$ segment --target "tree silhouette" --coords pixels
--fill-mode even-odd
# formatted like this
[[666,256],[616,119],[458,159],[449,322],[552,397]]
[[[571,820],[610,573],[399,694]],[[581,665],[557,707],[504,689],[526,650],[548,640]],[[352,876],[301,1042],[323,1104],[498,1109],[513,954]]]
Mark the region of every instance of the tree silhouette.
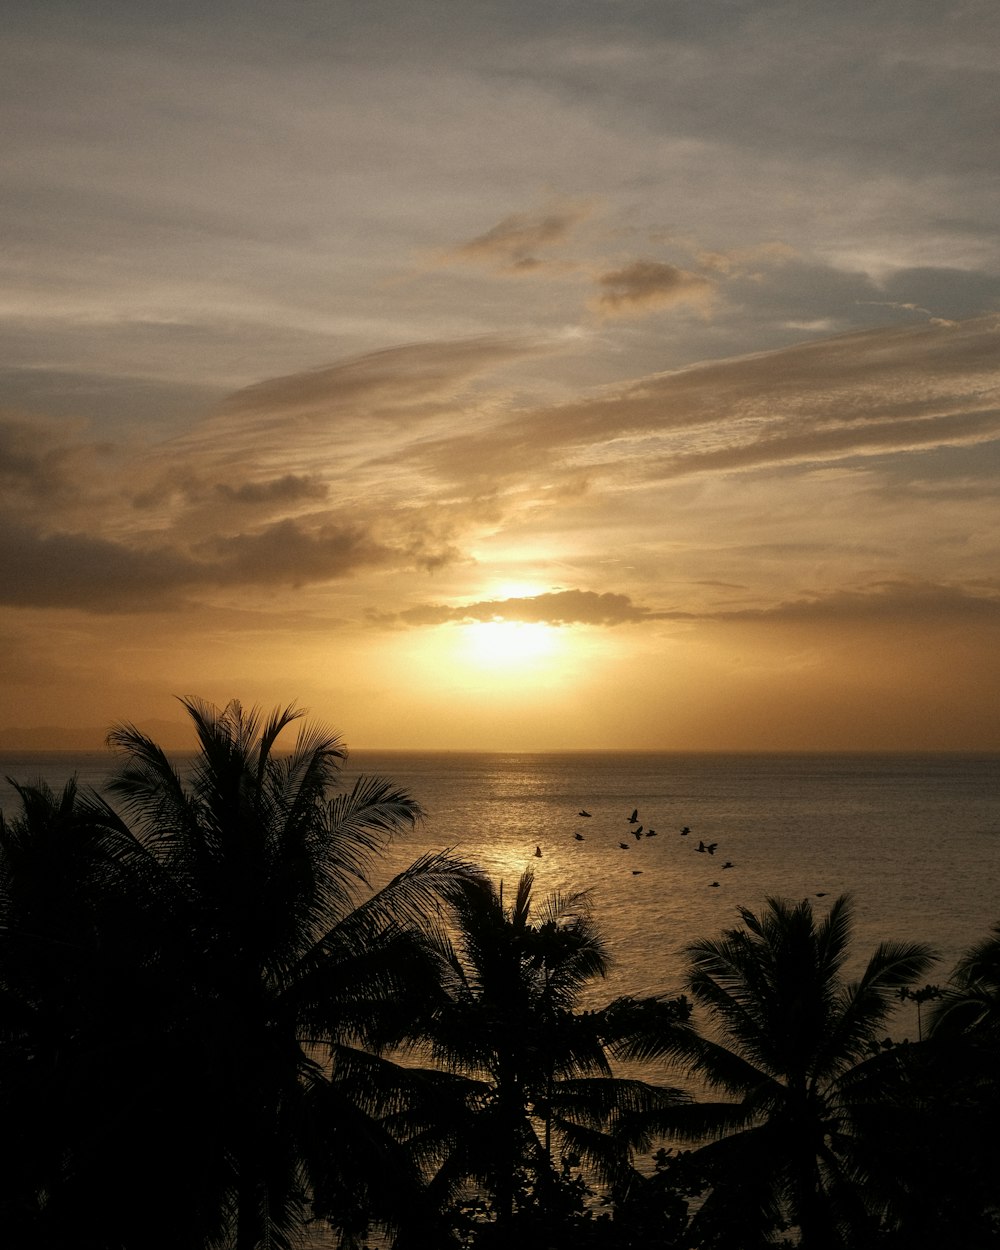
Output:
[[[3,1127],[0,1239],[5,1245],[86,1246],[89,1227],[99,1228],[109,1244],[119,1244],[126,1228],[148,1220],[149,1208],[130,1200],[142,1190],[147,1168],[167,1186],[173,1174],[171,1153],[164,1148],[164,1134],[153,1135],[140,1165],[128,1127],[130,1110],[150,1106],[149,1041],[170,1032],[173,988],[161,953],[169,938],[170,913],[159,894],[156,866],[110,809],[71,780],[57,796],[45,785],[15,785],[22,808],[16,816],[0,819],[0,1111]],[[180,1238],[205,1233],[195,1177],[183,1206],[168,1209],[159,1225]]]
[[943,992],[939,995],[930,1015],[929,1025],[931,1034],[939,1037],[965,1033],[1000,1043],[1000,922],[992,926],[989,936],[967,950],[956,965]]
[[[517,1216],[517,1240],[530,1245],[530,1216],[543,1223],[554,1210],[571,1211],[579,1186],[566,1169],[582,1164],[593,1177],[611,1186],[623,1184],[632,1168],[627,1142],[612,1130],[624,1115],[674,1104],[682,1095],[614,1075],[607,1048],[634,1025],[637,1011],[677,1012],[676,1005],[620,999],[599,1010],[578,1010],[584,988],[607,972],[608,953],[591,915],[587,894],[550,895],[533,914],[533,873],[523,872],[511,905],[504,902],[502,886],[461,896],[454,905],[454,957],[448,997],[429,1025],[432,1060],[459,1078],[449,1089],[450,1118],[442,1121],[442,1139],[447,1147],[433,1184],[443,1202],[471,1180],[492,1198],[499,1244],[505,1244]],[[546,1230],[545,1244],[552,1243],[553,1232]]]
[[944,987],[934,987],[927,1031],[930,1040],[913,1057],[911,1113],[913,1118],[908,1146],[920,1171],[910,1191],[909,1209],[899,1244],[908,1248],[937,1247],[945,1241],[977,1247],[1000,1246],[1000,1200],[996,1185],[1000,1154],[995,1128],[1000,1112],[1000,922],[991,928],[989,936],[968,949],[960,958]]
[[[278,736],[302,715],[291,707],[265,716],[232,702],[224,710],[193,699],[183,701],[197,732],[199,750],[186,778],[151,739],[129,724],[113,729],[108,741],[123,759],[108,788],[120,812],[95,795],[54,800],[25,790],[23,819],[5,826],[2,871],[4,922],[16,956],[4,959],[2,990],[9,1017],[2,1059],[8,1069],[26,1068],[44,1053],[61,1079],[52,1087],[78,1111],[61,1115],[60,1155],[42,1149],[23,1182],[35,1181],[34,1209],[52,1246],[286,1248],[316,1214],[341,1229],[345,1245],[361,1238],[372,1220],[390,1227],[407,1219],[421,1177],[411,1152],[390,1124],[420,1092],[381,1052],[407,1033],[440,981],[441,949],[433,930],[441,903],[471,887],[477,873],[447,855],[424,857],[377,890],[369,882],[387,840],[414,824],[421,810],[408,795],[379,778],[360,778],[349,792],[331,796],[346,754],[337,736],[302,724],[291,752],[277,752]],[[101,1228],[98,1197],[82,1204],[73,1241],[55,1216],[87,1193],[87,1182],[103,1175],[120,1191]],[[35,906],[53,838],[59,840],[66,894]],[[72,947],[76,968],[61,976],[52,966],[56,947]],[[115,1212],[141,1212],[144,1220],[129,1230]],[[102,1104],[84,1134],[88,1097]]]
[[659,1117],[661,1131],[675,1139],[703,1143],[691,1157],[711,1187],[692,1221],[693,1244],[744,1249],[772,1244],[781,1231],[793,1228],[799,1244],[809,1250],[852,1246],[879,1228],[888,1191],[870,1131],[879,1114],[896,1103],[900,1089],[897,1057],[878,1046],[898,990],[922,976],[934,959],[923,945],[882,943],[856,981],[845,978],[851,928],[850,899],[842,895],[818,921],[808,900],[795,904],[771,897],[759,913],[740,907],[741,926],[688,946],[687,988],[706,1017],[700,1027],[679,1024],[635,1044],[635,1054],[668,1056],[726,1101],[709,1101]]

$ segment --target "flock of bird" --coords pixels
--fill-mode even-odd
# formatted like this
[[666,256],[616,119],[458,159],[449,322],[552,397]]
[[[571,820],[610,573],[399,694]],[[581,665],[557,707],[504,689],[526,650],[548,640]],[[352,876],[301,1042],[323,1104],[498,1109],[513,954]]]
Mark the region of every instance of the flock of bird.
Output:
[[[636,842],[657,836],[657,830],[651,827],[645,827],[640,821],[638,808],[633,808],[630,816],[626,817],[626,822],[630,827],[629,831]],[[714,856],[720,844],[715,841],[709,842],[699,839],[697,846],[693,846],[694,853],[710,856]],[[617,847],[623,851],[630,851],[633,843],[617,838]],[[692,829],[686,825],[679,829],[679,836],[683,838],[692,836]],[[572,835],[574,842],[585,842],[586,836],[577,829]],[[737,867],[734,862],[727,859],[720,866],[721,870],[729,870]],[[580,818],[592,819],[592,813],[581,808],[576,815]],[[544,857],[541,845],[536,845],[534,855],[539,858]],[[721,888],[720,880],[714,880],[708,883],[708,888]],[[815,891],[814,898],[826,898],[827,891]],[[632,876],[642,875],[644,869],[632,869]]]
[[[630,816],[625,819],[630,828],[630,832],[636,841],[641,842],[644,838],[658,837],[656,829],[644,826],[640,821],[638,808],[634,808]],[[718,847],[718,842],[706,843],[700,839],[695,851],[713,857]],[[619,839],[618,848],[628,852],[631,848],[631,843]],[[585,841],[585,835],[579,831],[575,831],[572,838],[579,843]],[[579,818],[592,818],[592,813],[582,808],[577,814]],[[691,833],[691,828],[685,825],[679,831],[681,837],[688,837]],[[722,869],[732,869],[737,865],[728,860],[721,865]],[[544,855],[540,845],[536,845],[534,856],[540,858]],[[711,881],[709,888],[720,888],[720,881]],[[643,869],[632,869],[632,875],[642,875]]]

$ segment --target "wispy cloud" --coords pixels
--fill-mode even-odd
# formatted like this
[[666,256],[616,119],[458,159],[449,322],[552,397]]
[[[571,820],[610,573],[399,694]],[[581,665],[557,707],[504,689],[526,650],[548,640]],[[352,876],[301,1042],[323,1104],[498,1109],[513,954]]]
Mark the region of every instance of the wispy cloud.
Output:
[[[246,586],[320,586],[382,572],[471,569],[483,543],[572,540],[581,562],[575,573],[591,590],[559,591],[536,602],[479,600],[481,615],[522,613],[517,619],[637,621],[675,610],[660,597],[646,608],[608,595],[586,574],[627,543],[637,564],[655,566],[660,543],[699,529],[677,493],[678,484],[733,473],[820,473],[860,458],[923,454],[1000,439],[1000,404],[994,375],[998,333],[991,318],[954,326],[921,325],[868,332],[641,378],[565,402],[523,407],[492,374],[542,348],[502,338],[406,346],[254,386],[236,394],[191,434],[152,449],[124,448],[111,455],[53,427],[33,441],[29,427],[12,420],[1,430],[10,453],[4,462],[5,576],[0,594],[9,603],[71,603],[100,611],[135,610],[147,594],[162,604],[174,589],[194,596]],[[705,567],[703,580],[727,581],[731,567]],[[880,488],[891,498],[890,478]]]
[[495,481],[586,476],[592,487],[601,477],[617,480],[623,472],[648,484],[704,472],[781,465],[835,463],[847,457],[973,443],[997,436],[999,419],[995,364],[1000,335],[992,317],[954,327],[923,325],[866,332],[652,376],[575,401],[513,415],[410,448],[424,473],[456,480],[487,466]]
[[506,275],[522,276],[553,267],[553,262],[539,255],[565,243],[576,226],[591,214],[592,208],[586,204],[570,204],[552,208],[540,213],[514,213],[506,216],[485,232],[442,253],[445,260],[483,265]]
[[[439,707],[437,741],[464,744],[477,715],[492,746],[496,718],[457,666],[446,710],[439,680],[463,620],[547,621],[593,652],[563,700],[546,701],[552,743],[578,725],[588,741],[682,745],[703,716],[705,744],[727,739],[740,706],[746,745],[797,743],[817,717],[853,743],[875,684],[884,708],[920,689],[923,708],[953,707],[951,741],[996,740],[994,610],[1000,470],[1000,283],[995,184],[997,5],[851,5],[802,0],[790,25],[785,6],[567,4],[345,5],[190,7],[182,23],[163,5],[133,4],[127,23],[93,5],[86,21],[54,20],[45,5],[11,0],[0,64],[12,124],[6,146],[0,315],[7,365],[0,373],[0,588],[29,724],[60,717],[69,700],[131,714],[137,689],[206,689],[271,699],[262,681],[365,720],[367,740],[406,745],[400,705]],[[627,672],[635,703],[608,693]]]

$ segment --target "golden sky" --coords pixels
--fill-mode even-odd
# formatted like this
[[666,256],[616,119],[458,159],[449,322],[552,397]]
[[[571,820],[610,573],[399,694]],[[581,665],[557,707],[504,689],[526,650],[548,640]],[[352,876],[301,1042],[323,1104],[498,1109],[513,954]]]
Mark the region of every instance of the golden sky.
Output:
[[0,58],[4,124],[0,399],[1,747],[36,741],[43,726],[90,732],[127,718],[169,737],[181,695],[306,706],[356,747],[488,749],[997,749],[1000,745],[1000,387],[1000,254],[995,136],[1000,132],[1000,8],[990,3],[671,2],[434,3],[30,4],[15,0]]

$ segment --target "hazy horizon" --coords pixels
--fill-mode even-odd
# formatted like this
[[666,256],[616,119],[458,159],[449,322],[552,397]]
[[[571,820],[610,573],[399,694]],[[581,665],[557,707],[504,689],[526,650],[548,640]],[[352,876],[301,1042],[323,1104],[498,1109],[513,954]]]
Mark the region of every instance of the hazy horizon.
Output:
[[[372,744],[354,744],[344,740],[349,759],[359,755],[516,755],[683,756],[863,756],[902,757],[993,756],[998,753],[992,749],[923,749],[919,748],[869,749],[781,748],[765,749],[725,747],[699,748],[619,748],[612,745],[585,747],[556,747],[540,749],[423,746],[389,747]],[[14,729],[0,731],[0,756],[19,755],[48,755],[113,754],[101,731],[74,730],[49,726],[25,731]],[[171,754],[196,754],[198,745],[181,724],[165,722],[145,722],[137,727]],[[283,750],[291,750],[293,743],[291,738]],[[46,745],[58,740],[68,745]],[[284,753],[280,742],[276,754]]]
[[6,131],[0,421],[0,639],[5,661],[0,731],[90,733],[100,724],[182,724],[175,695],[301,707],[366,750],[990,751],[1000,749],[1000,370],[1000,236],[994,135],[1000,130],[1000,8],[981,0],[955,7],[917,0],[894,5],[621,3],[281,5],[265,0],[200,7],[12,0],[1,55]]

